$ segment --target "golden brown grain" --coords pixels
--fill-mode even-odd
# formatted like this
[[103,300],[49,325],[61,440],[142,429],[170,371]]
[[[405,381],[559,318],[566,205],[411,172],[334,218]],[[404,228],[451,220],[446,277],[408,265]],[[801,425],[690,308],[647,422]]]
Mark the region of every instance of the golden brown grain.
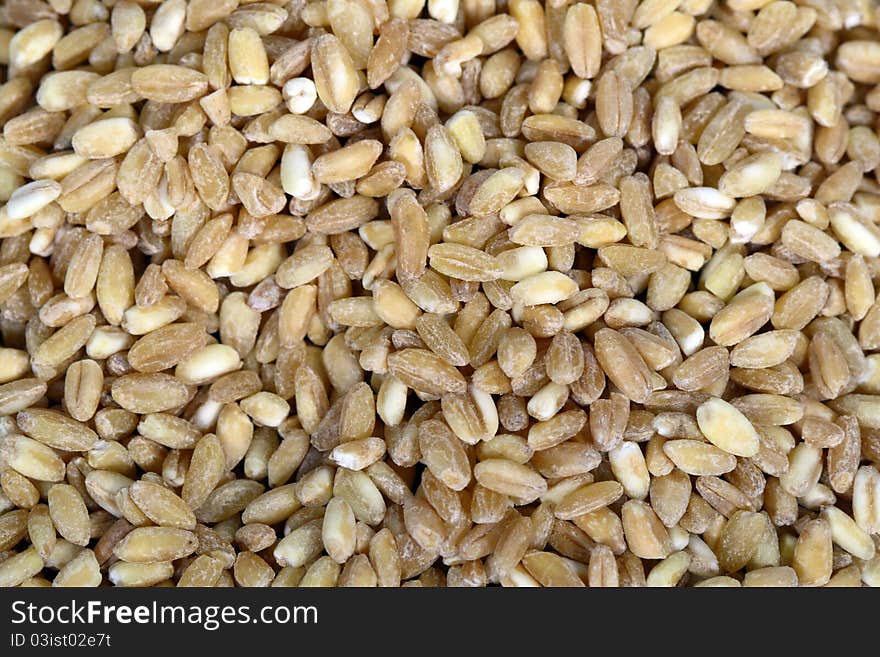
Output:
[[880,374],[880,309],[876,297],[880,237],[877,19],[869,3],[767,0],[596,2],[303,2],[26,2],[11,0],[0,14],[0,316],[0,542],[3,585],[358,586],[807,586],[880,584],[875,546],[880,528]]

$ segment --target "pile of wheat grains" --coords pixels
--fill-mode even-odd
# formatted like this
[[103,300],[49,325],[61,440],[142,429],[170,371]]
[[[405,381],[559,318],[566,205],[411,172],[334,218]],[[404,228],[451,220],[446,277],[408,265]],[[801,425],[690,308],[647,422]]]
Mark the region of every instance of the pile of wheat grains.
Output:
[[879,586],[880,570],[880,251],[880,11],[871,0],[313,0],[3,0],[0,11],[0,586]]

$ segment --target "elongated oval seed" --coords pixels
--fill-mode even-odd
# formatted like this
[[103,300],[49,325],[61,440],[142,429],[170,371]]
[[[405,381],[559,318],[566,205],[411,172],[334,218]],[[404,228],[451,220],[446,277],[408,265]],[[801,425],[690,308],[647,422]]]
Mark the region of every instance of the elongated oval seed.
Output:
[[430,266],[440,273],[467,281],[491,281],[496,279],[502,274],[495,258],[477,249],[465,245],[453,244],[438,244],[431,247],[428,251],[428,255]]
[[531,552],[523,557],[523,565],[541,585],[548,587],[583,587],[584,584],[568,561],[558,555],[548,552]]
[[195,516],[189,506],[169,489],[154,483],[145,481],[137,481],[130,487],[129,492],[132,500],[145,515],[158,525],[191,530],[195,528],[196,522]]
[[758,435],[751,423],[738,409],[729,403],[719,398],[714,398],[703,403],[697,408],[696,415],[700,430],[707,439],[718,447],[736,456],[749,457],[753,456],[757,453],[759,446],[759,440]]
[[19,427],[24,433],[40,442],[57,449],[68,451],[86,451],[95,445],[98,439],[97,434],[87,426],[54,410],[30,408],[17,414],[16,420]]
[[130,119],[121,117],[98,120],[81,128],[73,135],[72,145],[76,153],[84,157],[97,159],[111,157],[127,152],[140,136],[137,125]]
[[96,321],[93,315],[88,314],[76,318],[40,344],[33,356],[35,364],[50,367],[55,367],[75,355],[88,341],[95,329]]
[[16,381],[0,385],[0,413],[7,415],[20,411],[33,405],[45,394],[47,388],[45,383],[36,379],[20,379]]
[[517,302],[525,306],[533,306],[545,304],[554,304],[569,298],[578,290],[577,283],[570,278],[559,272],[547,271],[531,275],[517,282],[510,290],[511,297]]
[[208,87],[207,77],[198,71],[181,66],[166,64],[153,64],[135,70],[132,75],[131,82],[133,90],[144,98],[158,102],[180,103],[195,99],[204,93]]
[[736,466],[736,457],[729,453],[713,445],[699,441],[683,439],[668,441],[663,446],[663,451],[678,468],[691,475],[701,476],[706,475],[719,475],[733,470]]
[[406,385],[418,391],[430,394],[441,394],[445,392],[452,392],[463,393],[466,388],[465,379],[456,369],[429,351],[422,349],[409,348],[392,354],[388,358],[389,371]]
[[344,114],[350,109],[358,91],[358,83],[356,71],[350,55],[337,37],[332,34],[326,34],[315,39],[312,46],[311,59],[318,96],[325,105],[332,111]]
[[49,514],[59,534],[75,545],[86,546],[90,538],[90,532],[88,511],[82,497],[77,489],[70,485],[64,484],[56,484],[49,490],[48,499]]
[[6,215],[11,219],[23,219],[34,215],[60,196],[63,188],[57,181],[44,179],[34,181],[17,188],[9,197],[5,209]]
[[563,31],[564,48],[573,70],[578,77],[585,79],[592,79],[598,71],[601,63],[601,48],[600,25],[596,11],[592,6],[584,3],[579,3],[569,6],[565,16]]
[[39,573],[43,569],[44,561],[33,546],[9,557],[0,564],[0,586],[7,587],[17,586],[23,582]]
[[596,357],[606,374],[630,400],[642,403],[648,399],[652,389],[649,370],[642,357],[629,340],[618,332],[611,329],[606,328],[598,331],[594,338]]
[[721,568],[726,572],[734,572],[747,564],[757,550],[764,531],[765,521],[761,514],[747,511],[736,511],[725,525],[721,534],[718,549],[718,557]]
[[181,493],[181,498],[193,509],[201,506],[220,481],[225,470],[226,459],[222,445],[217,437],[213,434],[207,434],[195,446]]
[[122,561],[117,561],[108,569],[108,577],[115,586],[130,587],[145,587],[153,585],[168,579],[174,571],[174,566],[170,561],[143,563],[130,563]]
[[327,505],[322,526],[322,538],[324,546],[331,558],[338,563],[345,563],[352,555],[356,547],[356,522],[354,514],[349,504],[340,498],[333,498]]
[[148,333],[132,345],[128,352],[128,360],[132,367],[141,372],[160,372],[174,366],[189,355],[193,351],[201,346],[205,335],[203,327],[196,323],[174,323],[157,329]]
[[0,485],[0,584],[14,586],[290,586],[294,585],[715,586],[872,585],[880,583],[875,534],[880,530],[880,356],[880,310],[874,287],[880,244],[877,21],[865,2],[731,0],[716,12],[707,0],[555,1],[420,0],[315,2],[12,0],[3,4],[0,61],[9,68],[0,87]]
[[467,458],[467,454],[462,443],[445,424],[434,420],[430,420],[421,424],[418,430],[419,447],[424,461],[429,471],[447,486],[453,490],[463,490],[471,480],[471,468]]
[[39,481],[58,482],[63,481],[65,474],[65,464],[50,446],[26,436],[16,435],[7,436],[7,440],[3,455],[8,466],[25,476]]
[[191,390],[182,382],[171,375],[159,373],[153,374],[130,374],[118,378],[112,383],[111,393],[115,401],[122,407],[132,412],[139,413],[150,413],[167,411],[183,405],[191,397]]
[[832,535],[828,523],[820,519],[807,522],[801,531],[794,549],[792,564],[796,572],[801,586],[820,586],[825,584],[830,580],[832,573]]
[[193,553],[198,545],[198,541],[192,532],[182,529],[163,527],[140,527],[134,529],[121,540],[114,548],[114,554],[124,561],[131,563],[150,563],[168,561],[181,558]]
[[480,484],[491,490],[525,500],[535,500],[547,490],[547,483],[540,475],[526,466],[504,459],[489,459],[480,462],[474,468],[474,476]]
[[609,481],[586,485],[567,495],[556,507],[555,514],[559,519],[568,520],[586,514],[608,505],[619,499],[623,492],[623,487],[617,482]]
[[668,532],[649,505],[643,502],[635,500],[629,500],[622,506],[621,517],[627,543],[631,551],[640,558],[653,559],[663,559],[671,553],[672,547]]
[[85,359],[72,364],[68,369],[65,378],[64,397],[68,411],[73,418],[84,423],[93,417],[100,403],[104,385],[104,376],[100,365],[93,360]]
[[823,509],[822,515],[830,527],[832,540],[837,545],[859,559],[869,560],[873,558],[876,552],[874,542],[867,533],[863,531],[849,515],[836,507],[831,506]]

